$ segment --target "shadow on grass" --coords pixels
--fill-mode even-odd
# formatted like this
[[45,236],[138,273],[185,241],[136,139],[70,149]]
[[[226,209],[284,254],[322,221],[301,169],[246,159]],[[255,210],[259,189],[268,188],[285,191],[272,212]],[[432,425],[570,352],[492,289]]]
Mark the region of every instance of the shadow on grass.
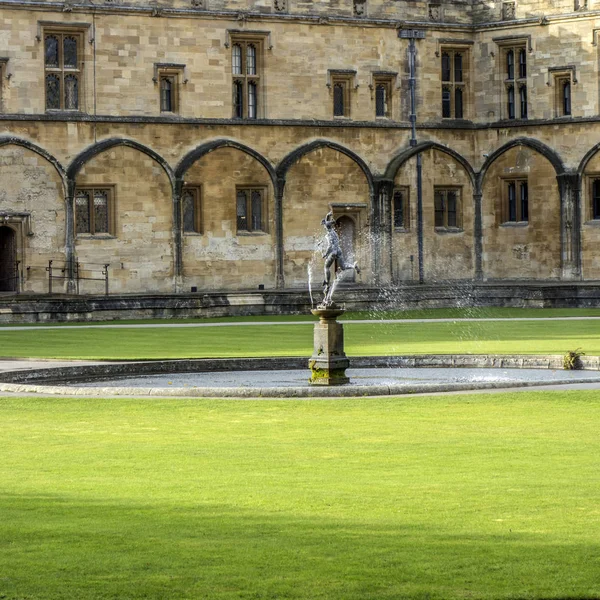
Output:
[[506,532],[494,535],[459,533],[428,529],[417,523],[406,527],[394,523],[387,526],[270,511],[267,505],[261,513],[231,506],[202,504],[181,506],[151,501],[147,504],[83,502],[79,499],[4,494],[0,498],[0,599],[41,599],[235,598],[262,599],[447,599],[460,598],[563,599],[596,599],[600,597],[598,546],[552,543],[543,535]]

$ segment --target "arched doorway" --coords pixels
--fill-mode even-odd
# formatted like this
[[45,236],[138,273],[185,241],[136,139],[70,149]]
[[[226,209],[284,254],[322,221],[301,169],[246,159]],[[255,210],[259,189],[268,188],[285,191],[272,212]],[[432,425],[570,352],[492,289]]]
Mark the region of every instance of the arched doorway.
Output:
[[[342,216],[337,219],[338,234],[340,239],[340,244],[346,264],[353,264],[356,259],[355,245],[356,239],[355,224],[353,219],[347,216]],[[349,269],[343,273],[343,280],[347,282],[355,282],[355,270]]]
[[16,287],[17,281],[16,276],[16,236],[15,231],[11,228],[3,225],[0,229],[0,292],[12,292],[16,291]]

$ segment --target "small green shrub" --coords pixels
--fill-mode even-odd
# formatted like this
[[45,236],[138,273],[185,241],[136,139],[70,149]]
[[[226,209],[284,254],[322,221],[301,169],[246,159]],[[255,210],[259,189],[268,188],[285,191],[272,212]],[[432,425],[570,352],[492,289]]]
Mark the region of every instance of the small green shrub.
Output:
[[563,360],[563,365],[565,370],[578,370],[582,368],[580,357],[585,355],[585,353],[581,351],[581,348],[577,348],[577,349],[573,351],[569,351],[564,355]]

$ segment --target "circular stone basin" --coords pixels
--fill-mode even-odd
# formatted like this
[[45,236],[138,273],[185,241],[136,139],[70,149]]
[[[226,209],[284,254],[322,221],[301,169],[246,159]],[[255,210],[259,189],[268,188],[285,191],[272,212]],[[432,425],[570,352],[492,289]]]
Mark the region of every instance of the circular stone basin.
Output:
[[[394,367],[390,368],[350,368],[346,372],[352,382],[335,388],[338,392],[355,388],[374,388],[389,387],[392,394],[396,389],[400,392],[416,387],[435,388],[446,387],[466,389],[509,386],[600,381],[600,374],[596,371],[572,371],[541,369],[456,368],[419,368]],[[130,388],[156,388],[199,390],[255,390],[264,396],[264,390],[282,390],[297,389],[312,390],[315,396],[329,387],[309,385],[309,370],[291,370],[204,372],[143,375],[83,382],[73,382],[66,384],[75,387]]]

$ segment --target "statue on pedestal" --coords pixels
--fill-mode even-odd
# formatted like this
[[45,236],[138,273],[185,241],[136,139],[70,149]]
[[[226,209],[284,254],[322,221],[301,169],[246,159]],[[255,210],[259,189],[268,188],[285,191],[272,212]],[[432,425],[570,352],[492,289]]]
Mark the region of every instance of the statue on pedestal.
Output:
[[[333,213],[329,212],[321,222],[326,231],[325,240],[325,249],[323,249],[323,242],[318,243],[322,253],[322,257],[325,261],[324,268],[324,274],[325,278],[323,282],[324,299],[322,305],[329,306],[333,303],[332,296],[336,281],[339,273],[345,270],[353,269],[357,274],[361,274],[357,262],[349,264],[345,261],[341,247],[339,237],[335,229],[336,220],[333,217]],[[337,268],[334,281],[331,281],[331,267],[337,260]]]

